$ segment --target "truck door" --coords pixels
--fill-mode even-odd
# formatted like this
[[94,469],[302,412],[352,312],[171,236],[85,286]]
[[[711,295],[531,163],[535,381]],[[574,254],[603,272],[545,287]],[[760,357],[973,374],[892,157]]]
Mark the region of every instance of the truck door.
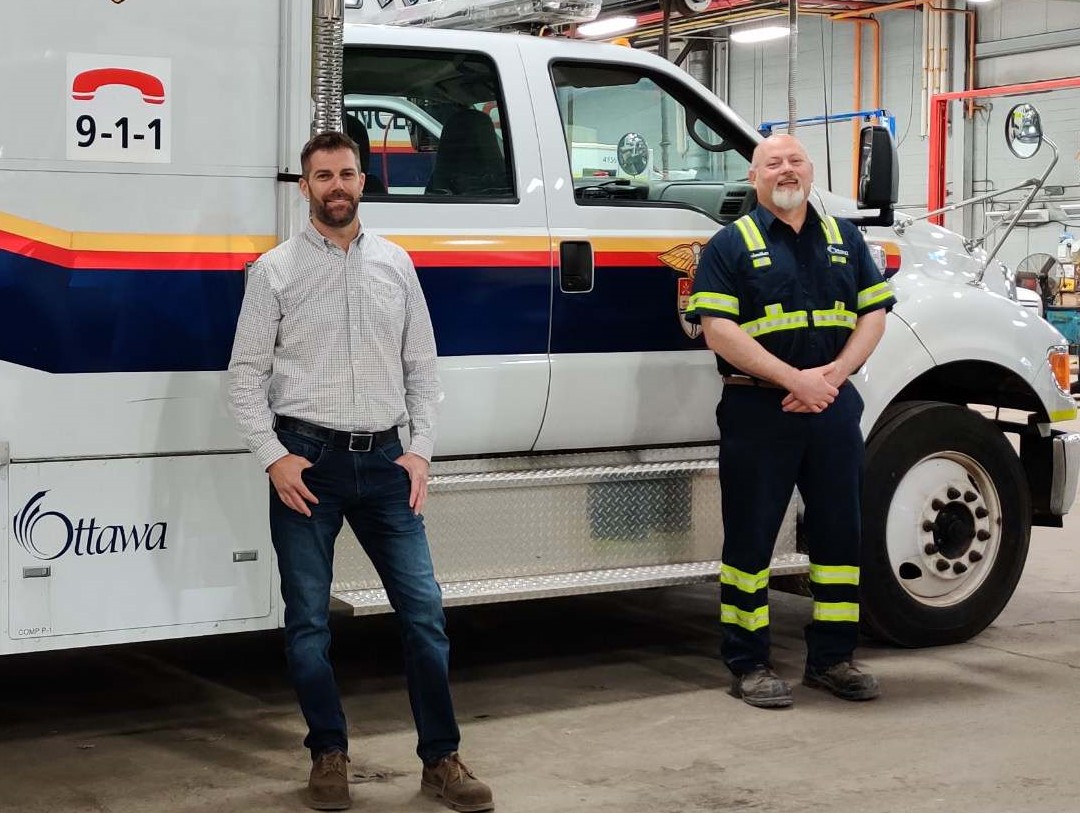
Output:
[[538,434],[547,397],[549,367],[547,353],[551,292],[551,255],[541,175],[537,136],[521,63],[512,38],[481,51],[470,51],[466,40],[453,50],[419,47],[415,32],[360,28],[349,37],[377,37],[377,42],[350,41],[345,48],[345,128],[360,145],[368,180],[360,210],[363,225],[405,247],[415,263],[433,320],[445,397],[440,407],[437,450],[440,457],[530,450]]
[[723,115],[680,78],[644,65],[583,61],[569,48],[565,60],[536,59],[529,69],[545,164],[554,263],[551,343],[552,380],[548,409],[536,449],[616,447],[713,440],[717,434],[713,413],[720,389],[713,354],[706,349],[698,327],[681,318],[701,248],[723,223],[733,221],[749,206],[745,130],[733,125],[735,141],[725,142]]

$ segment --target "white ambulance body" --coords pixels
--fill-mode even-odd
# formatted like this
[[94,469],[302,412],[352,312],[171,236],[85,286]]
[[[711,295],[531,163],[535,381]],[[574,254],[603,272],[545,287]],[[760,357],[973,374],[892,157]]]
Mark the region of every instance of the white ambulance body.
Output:
[[[267,525],[268,482],[236,435],[225,401],[224,374],[248,262],[301,227],[307,215],[294,180],[312,119],[311,2],[40,0],[3,10],[0,142],[0,654],[270,628],[282,623]],[[757,135],[729,109],[676,67],[649,54],[617,47],[521,36],[346,24],[342,99],[368,134],[369,191],[360,205],[364,227],[402,244],[413,256],[434,320],[444,392],[427,523],[448,605],[694,582],[715,577],[722,542],[713,411],[721,391],[713,356],[681,313],[702,244],[753,205],[745,171]],[[867,229],[898,296],[882,346],[855,381],[865,400],[868,449],[864,583],[866,620],[878,635],[909,646],[962,640],[980,631],[1005,606],[1023,567],[1031,523],[1058,524],[1075,497],[1080,438],[1050,428],[1077,411],[1049,366],[1062,337],[1011,298],[997,268],[974,285],[981,266],[956,234],[916,224],[901,236],[887,226]],[[346,531],[338,550],[334,606],[360,614],[389,610],[370,565]],[[776,549],[775,574],[803,573],[793,503]],[[483,162],[454,156],[450,131],[466,121],[486,143]],[[966,404],[1017,408],[1031,416],[1024,426],[983,419]],[[829,196],[815,202],[833,215],[860,217],[854,203]],[[1004,432],[1021,435],[1021,456],[1012,451]],[[620,171],[606,175],[603,171],[613,149]]]

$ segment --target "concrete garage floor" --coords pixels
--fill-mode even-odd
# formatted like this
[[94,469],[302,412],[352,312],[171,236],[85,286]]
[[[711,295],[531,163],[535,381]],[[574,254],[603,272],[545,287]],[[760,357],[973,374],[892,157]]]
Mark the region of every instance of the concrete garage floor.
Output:
[[[882,678],[885,695],[871,704],[849,704],[800,686],[791,711],[757,711],[726,695],[727,672],[715,658],[717,597],[715,585],[451,610],[456,698],[467,761],[494,786],[498,811],[514,812],[679,813],[726,811],[1075,812],[1080,794],[1080,504],[1063,531],[1035,530],[1026,573],[1010,606],[992,627],[967,645],[907,652],[865,643],[860,660]],[[0,811],[30,813],[177,813],[208,810],[237,813],[304,810],[298,791],[307,778],[301,722],[285,678],[277,632],[0,659]],[[393,619],[379,617],[336,624],[336,661],[353,728],[353,769],[377,778],[354,786],[356,809],[389,813],[445,809],[418,793],[418,768]],[[801,628],[810,613],[808,599],[774,593],[772,612],[778,670],[796,681],[802,664]]]

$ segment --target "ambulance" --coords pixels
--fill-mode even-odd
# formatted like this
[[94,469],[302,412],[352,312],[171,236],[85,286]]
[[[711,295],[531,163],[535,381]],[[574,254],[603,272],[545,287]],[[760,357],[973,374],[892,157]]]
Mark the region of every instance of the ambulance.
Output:
[[[275,628],[283,620],[267,523],[268,479],[242,445],[226,406],[224,373],[249,266],[260,254],[303,227],[308,215],[296,183],[300,148],[315,128],[344,127],[362,143],[368,186],[360,207],[363,225],[407,248],[417,268],[435,326],[443,391],[426,523],[448,606],[716,580],[722,539],[714,410],[723,387],[698,329],[682,317],[701,247],[754,205],[746,170],[759,135],[731,109],[673,64],[641,50],[551,37],[363,24],[309,0],[37,0],[6,6],[0,32],[0,375],[0,654]],[[1080,437],[1054,427],[1075,417],[1064,340],[1048,324],[1016,303],[1010,274],[957,235],[925,221],[893,225],[895,156],[888,139],[871,130],[865,138],[861,203],[817,192],[815,207],[860,222],[898,298],[880,348],[854,379],[866,403],[864,620],[871,633],[904,646],[964,641],[988,625],[1006,604],[1023,569],[1032,525],[1060,525],[1076,494]],[[334,610],[361,615],[389,611],[385,594],[355,540],[345,531],[337,550]],[[805,574],[795,494],[772,563],[776,576]],[[542,13],[581,2],[515,3]]]

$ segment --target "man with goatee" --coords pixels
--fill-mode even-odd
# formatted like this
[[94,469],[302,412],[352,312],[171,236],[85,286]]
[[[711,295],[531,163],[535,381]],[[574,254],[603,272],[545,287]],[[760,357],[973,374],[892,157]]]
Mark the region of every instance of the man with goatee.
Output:
[[774,543],[796,485],[805,506],[804,523],[809,549],[813,620],[806,628],[807,655],[802,682],[848,700],[869,700],[879,695],[878,681],[852,662],[857,639],[861,485],[864,444],[859,425],[864,403],[849,378],[861,369],[883,335],[887,310],[896,302],[855,225],[819,212],[809,205],[814,169],[802,144],[789,134],[765,138],[754,151],[749,176],[757,195],[757,208],[716,234],[702,253],[686,318],[701,321],[708,345],[715,353],[724,388],[716,413],[720,432],[719,468],[724,529],[721,574],[721,655],[734,676],[731,694],[758,708],[783,708],[793,704],[792,688],[774,671],[770,659],[768,581]]

